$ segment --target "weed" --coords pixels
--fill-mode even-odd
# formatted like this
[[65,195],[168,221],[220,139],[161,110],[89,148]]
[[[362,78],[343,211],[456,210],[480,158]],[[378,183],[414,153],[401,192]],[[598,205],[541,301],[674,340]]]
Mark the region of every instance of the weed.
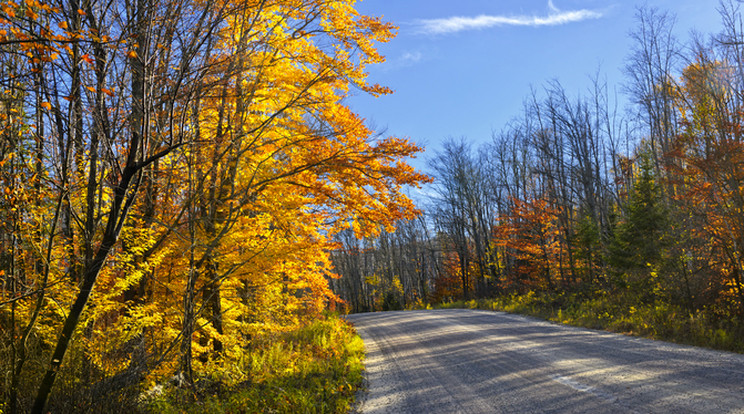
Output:
[[318,319],[292,332],[269,335],[254,340],[250,356],[241,368],[251,373],[251,380],[224,392],[184,404],[176,389],[150,404],[148,411],[162,413],[250,413],[257,412],[280,413],[343,413],[348,411],[353,403],[355,394],[362,381],[364,350],[362,341],[349,324],[334,315],[329,315],[325,318]]
[[632,298],[599,293],[589,297],[580,294],[560,293],[541,293],[529,292],[521,295],[500,296],[495,298],[453,302],[437,305],[438,308],[473,308],[530,315],[560,323],[633,335],[666,340],[674,342],[737,352],[744,352],[744,327],[740,323],[723,320],[703,311],[697,311],[693,315],[679,307],[666,303],[643,303]]

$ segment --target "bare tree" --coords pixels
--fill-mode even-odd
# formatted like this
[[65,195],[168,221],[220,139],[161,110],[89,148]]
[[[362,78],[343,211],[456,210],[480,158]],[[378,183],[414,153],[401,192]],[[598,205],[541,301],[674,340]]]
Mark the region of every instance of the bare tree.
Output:
[[656,174],[665,174],[663,162],[665,156],[671,149],[671,144],[677,132],[678,122],[674,101],[677,86],[672,75],[680,62],[682,48],[673,34],[676,17],[670,13],[653,8],[641,7],[636,11],[637,28],[629,34],[635,43],[626,62],[625,73],[628,79],[626,89],[639,109],[639,115],[645,124],[645,130],[648,135]]

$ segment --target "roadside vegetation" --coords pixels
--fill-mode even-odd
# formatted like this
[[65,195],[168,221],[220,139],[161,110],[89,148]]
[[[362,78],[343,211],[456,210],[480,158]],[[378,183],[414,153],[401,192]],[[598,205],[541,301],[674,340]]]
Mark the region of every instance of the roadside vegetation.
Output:
[[591,298],[575,294],[555,294],[530,292],[523,295],[502,296],[498,298],[448,302],[435,305],[434,308],[442,309],[461,308],[501,311],[531,316],[559,323],[673,342],[741,353],[744,352],[744,329],[739,321],[713,318],[701,311],[689,315],[683,308],[664,303],[629,306],[623,298],[599,294]]
[[290,332],[265,334],[255,340],[248,355],[239,368],[251,373],[248,380],[228,388],[219,387],[205,379],[203,385],[197,384],[196,391],[172,387],[161,390],[162,394],[154,396],[146,404],[146,412],[157,413],[252,413],[256,412],[275,413],[347,413],[354,402],[355,394],[362,383],[364,351],[362,340],[348,323],[336,316],[330,315]]

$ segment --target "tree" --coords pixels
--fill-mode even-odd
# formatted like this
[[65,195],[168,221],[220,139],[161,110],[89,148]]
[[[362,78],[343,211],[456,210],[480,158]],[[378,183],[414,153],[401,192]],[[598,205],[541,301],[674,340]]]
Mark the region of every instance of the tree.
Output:
[[[448,240],[458,257],[462,282],[463,294],[467,299],[471,285],[470,279],[474,277],[475,287],[474,292],[477,297],[484,297],[493,289],[497,289],[499,275],[494,265],[493,248],[490,230],[494,221],[494,211],[493,200],[486,171],[482,161],[472,156],[470,147],[463,140],[459,142],[449,141],[444,144],[444,150],[431,162],[436,178],[438,198],[435,202],[434,220],[440,232],[449,234]],[[470,276],[471,269],[476,272]]]
[[516,263],[510,282],[515,285],[517,290],[534,289],[553,291],[557,286],[559,271],[559,259],[561,247],[557,222],[558,211],[543,199],[524,201],[514,199],[513,203],[514,207],[510,216],[501,218],[500,222],[494,230],[497,243],[505,247],[507,252],[514,255]]
[[[404,162],[420,149],[401,138],[377,138],[342,102],[351,85],[376,96],[390,91],[366,81],[365,66],[382,60],[373,44],[391,39],[393,27],[374,18],[358,15],[351,2],[248,0],[236,3],[171,0],[136,0],[101,5],[71,1],[54,5],[3,3],[1,46],[5,56],[20,56],[16,74],[6,70],[3,84],[16,101],[2,109],[27,108],[28,115],[6,118],[7,136],[24,130],[23,141],[4,141],[1,172],[15,183],[32,183],[9,196],[6,212],[15,214],[1,271],[14,275],[11,291],[3,290],[0,318],[13,321],[13,378],[23,378],[27,334],[17,343],[18,334],[41,328],[39,341],[55,346],[49,367],[40,382],[34,412],[43,412],[58,375],[68,375],[63,364],[69,351],[86,361],[92,391],[134,385],[148,375],[158,378],[178,373],[192,384],[194,372],[207,373],[244,356],[240,345],[262,329],[280,329],[316,312],[332,297],[324,275],[330,273],[328,254],[334,234],[352,226],[359,235],[375,235],[382,228],[390,230],[397,220],[414,218],[416,210],[401,188],[427,180]],[[21,144],[29,150],[23,178],[9,156]],[[28,214],[13,207],[23,192],[29,194]],[[32,253],[26,273],[19,272],[19,259]],[[14,382],[10,407],[17,407],[18,381]],[[36,94],[24,93],[33,84]]]
[[703,49],[699,49],[697,61],[685,68],[682,77],[682,90],[679,98],[683,132],[678,138],[673,156],[678,165],[674,170],[680,190],[679,204],[691,215],[684,223],[691,237],[690,248],[682,252],[682,257],[686,257],[685,274],[691,273],[687,267],[708,273],[708,283],[713,287],[715,299],[733,307],[737,313],[744,312],[744,286],[742,282],[741,244],[744,239],[744,224],[740,218],[744,202],[741,192],[744,179],[741,163],[743,154],[741,126],[741,102],[735,87],[742,81],[736,79],[740,72],[736,64],[717,59]]
[[642,155],[639,165],[639,170],[624,218],[616,227],[613,239],[609,249],[610,253],[610,261],[616,272],[620,272],[621,284],[628,284],[631,290],[637,293],[653,297],[653,292],[658,288],[654,284],[665,255],[664,249],[669,245],[667,238],[668,218],[662,203],[659,189],[654,178],[652,161],[648,155]]
[[656,175],[660,176],[665,173],[664,160],[668,160],[665,155],[672,149],[672,143],[677,131],[678,121],[674,103],[677,86],[672,75],[680,55],[680,46],[673,34],[676,17],[669,13],[654,8],[642,7],[637,10],[636,17],[638,28],[630,34],[635,44],[627,60],[625,72],[629,80],[626,86],[640,112],[640,118],[645,122],[649,140],[649,147]]

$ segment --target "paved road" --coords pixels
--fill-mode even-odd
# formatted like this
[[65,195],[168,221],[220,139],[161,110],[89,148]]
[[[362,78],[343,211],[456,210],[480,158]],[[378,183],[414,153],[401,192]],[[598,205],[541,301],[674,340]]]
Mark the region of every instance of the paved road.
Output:
[[471,310],[432,310],[428,311],[390,312],[349,315],[348,319],[355,324],[367,350],[367,372],[368,390],[360,406],[362,413],[664,413],[744,413],[744,356],[563,326],[510,314]]

